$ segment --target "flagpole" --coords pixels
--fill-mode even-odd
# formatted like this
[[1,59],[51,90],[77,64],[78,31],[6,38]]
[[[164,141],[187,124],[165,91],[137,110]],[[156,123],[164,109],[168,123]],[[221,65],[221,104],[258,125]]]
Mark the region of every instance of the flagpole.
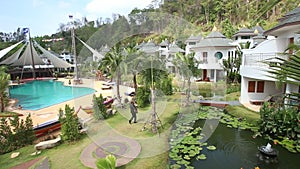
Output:
[[29,42],[31,54],[32,64],[33,70],[32,75],[33,73],[33,79],[36,79],[35,67],[33,53],[33,48],[30,34],[30,30],[28,27]]

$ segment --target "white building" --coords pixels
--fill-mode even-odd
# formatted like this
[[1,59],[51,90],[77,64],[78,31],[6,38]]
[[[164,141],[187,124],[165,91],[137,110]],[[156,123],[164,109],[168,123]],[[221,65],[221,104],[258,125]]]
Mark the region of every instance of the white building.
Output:
[[[233,44],[237,46],[240,46],[241,49],[250,48],[252,48],[259,44],[261,41],[261,39],[265,39],[265,36],[262,36],[263,32],[264,32],[263,28],[257,25],[251,29],[246,28],[242,28],[235,34],[233,36],[234,41]],[[249,47],[247,47],[247,43],[249,43]]]
[[170,44],[168,40],[164,40],[158,45],[157,46],[154,42],[150,41],[146,43],[143,42],[142,44],[138,45],[137,46],[138,50],[150,55],[154,55],[158,53],[160,58],[163,60],[165,60],[166,68],[167,69],[169,73],[175,73],[175,67],[173,63],[173,60],[175,56],[175,54],[179,52],[184,54],[185,51],[179,47],[177,46],[175,42],[171,43]]
[[204,38],[200,35],[196,36],[191,35],[185,42],[186,46],[185,50],[186,54],[192,53],[190,52],[192,51],[190,51],[192,47],[193,47],[203,39]]
[[[262,42],[252,49],[244,49],[243,51],[242,64],[240,69],[241,79],[241,93],[240,102],[244,104],[247,103],[256,104],[260,104],[265,101],[271,98],[272,96],[281,94],[285,92],[287,93],[300,91],[299,86],[288,84],[280,88],[277,88],[275,82],[277,81],[272,77],[273,75],[267,72],[270,68],[269,65],[264,63],[264,61],[271,61],[278,57],[282,58],[287,59],[287,56],[282,54],[287,48],[289,44],[296,43],[300,43],[299,33],[300,29],[300,6],[294,10],[288,13],[280,20],[278,25],[264,32],[264,36],[272,36],[277,37],[272,39],[266,40]],[[291,53],[294,51],[288,51]]]
[[212,31],[207,37],[202,40],[201,40],[192,47],[191,46],[191,50],[195,52],[195,56],[197,60],[201,62],[198,67],[198,68],[203,70],[202,75],[202,80],[216,82],[220,80],[224,80],[225,74],[224,69],[222,65],[224,59],[228,59],[229,55],[231,57],[235,57],[236,55],[236,49],[235,45],[230,44],[233,42],[231,39],[227,39],[224,35],[217,31]]
[[74,56],[70,54],[70,52],[66,50],[63,50],[60,55],[60,59],[61,58],[69,63],[73,64],[74,62]]

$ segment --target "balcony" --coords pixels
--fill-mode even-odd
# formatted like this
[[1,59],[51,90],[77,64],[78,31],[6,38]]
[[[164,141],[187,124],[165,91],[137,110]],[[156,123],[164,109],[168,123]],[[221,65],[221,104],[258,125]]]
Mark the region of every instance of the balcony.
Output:
[[242,66],[249,66],[262,67],[267,68],[270,66],[264,62],[272,62],[279,61],[275,58],[280,58],[287,59],[288,57],[289,56],[279,53],[253,53],[251,54],[244,54],[243,57],[243,61]]
[[274,62],[278,62],[279,60],[275,58],[281,58],[286,59],[289,57],[286,55],[284,55],[280,53],[247,53],[243,55],[243,57],[242,64],[240,70],[240,74],[244,77],[252,78],[255,79],[264,80],[275,81],[274,76],[274,75],[269,73],[270,67],[266,62],[270,62],[270,63]]

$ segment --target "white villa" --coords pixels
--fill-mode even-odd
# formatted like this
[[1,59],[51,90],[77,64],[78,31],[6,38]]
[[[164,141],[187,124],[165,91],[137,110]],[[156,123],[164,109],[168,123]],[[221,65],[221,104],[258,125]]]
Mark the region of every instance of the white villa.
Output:
[[195,58],[199,61],[201,62],[198,67],[198,68],[203,70],[202,75],[202,80],[207,81],[216,82],[220,80],[224,80],[225,73],[222,65],[224,59],[228,59],[229,55],[231,57],[235,57],[236,55],[236,46],[231,43],[234,42],[230,39],[227,39],[224,35],[217,31],[213,30],[207,37],[202,40],[201,40],[191,47],[191,50],[195,52]]
[[263,28],[257,25],[251,29],[245,28],[241,28],[238,32],[233,35],[234,42],[231,44],[237,45],[235,46],[240,46],[241,50],[242,49],[246,48],[248,42],[249,44],[249,48],[253,48],[264,40],[266,39],[264,35],[263,37],[263,32],[264,32]]
[[166,60],[166,69],[171,73],[175,73],[175,67],[172,62],[175,56],[175,54],[179,52],[184,54],[185,51],[176,45],[175,42],[171,43],[170,44],[168,40],[164,40],[158,45],[157,46],[154,42],[150,41],[146,43],[143,42],[143,43],[137,46],[137,48],[141,51],[145,52],[146,54],[155,55],[157,52],[161,58],[165,60]]
[[[273,36],[273,38],[266,40],[262,42],[252,49],[244,49],[243,51],[242,64],[240,69],[241,79],[241,93],[240,102],[243,104],[260,104],[265,101],[269,100],[272,96],[277,95],[284,93],[296,92],[300,92],[300,87],[292,84],[287,84],[281,88],[277,88],[275,83],[276,81],[272,76],[272,75],[267,72],[271,68],[266,64],[262,61],[267,61],[271,62],[277,57],[287,59],[287,55],[279,54],[284,52],[287,48],[289,44],[296,43],[300,45],[300,6],[294,10],[288,13],[281,18],[278,25],[264,32],[264,36]],[[289,51],[287,52],[291,53],[294,51]]]
[[64,49],[61,53],[60,56],[60,58],[66,61],[67,61],[67,62],[72,64],[74,62],[74,58],[73,54],[72,56],[70,52]]
[[188,54],[192,52],[191,49],[193,47],[203,39],[201,35],[195,36],[191,35],[185,42],[186,46],[185,50],[186,54]]

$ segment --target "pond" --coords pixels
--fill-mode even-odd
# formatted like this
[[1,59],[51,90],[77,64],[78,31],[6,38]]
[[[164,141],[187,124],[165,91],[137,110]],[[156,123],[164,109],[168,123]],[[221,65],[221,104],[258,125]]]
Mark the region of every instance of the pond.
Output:
[[[207,141],[208,145],[213,145],[218,148],[213,151],[208,150],[205,148],[203,148],[202,153],[208,157],[204,160],[197,160],[195,159],[191,161],[191,165],[195,168],[208,169],[239,169],[241,168],[246,169],[253,169],[258,166],[261,169],[295,169],[299,168],[300,164],[300,154],[291,153],[279,145],[275,145],[271,142],[262,138],[261,137],[253,138],[253,132],[248,130],[244,130],[225,127],[227,126],[220,123],[212,135]],[[266,159],[262,160],[258,157],[258,147],[266,144],[269,142],[272,144],[272,147],[278,150],[279,154],[277,160]],[[199,126],[203,126],[201,121]]]

